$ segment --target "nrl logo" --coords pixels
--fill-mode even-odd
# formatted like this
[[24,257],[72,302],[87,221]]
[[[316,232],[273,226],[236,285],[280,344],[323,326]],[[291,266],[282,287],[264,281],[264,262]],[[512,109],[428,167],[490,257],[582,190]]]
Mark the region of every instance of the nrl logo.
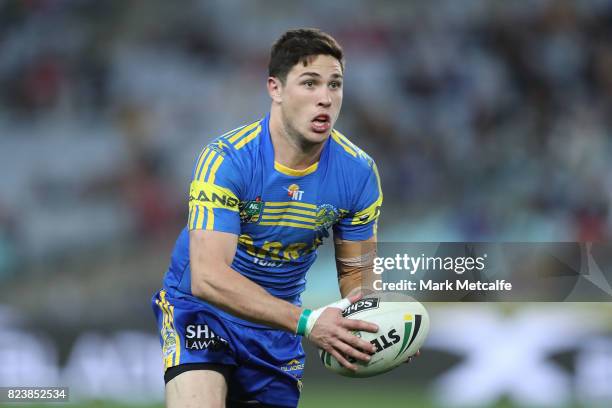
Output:
[[261,197],[258,196],[255,201],[246,201],[240,202],[239,207],[239,211],[241,222],[246,223],[256,223],[259,219],[263,209],[264,204],[265,203],[261,201]]

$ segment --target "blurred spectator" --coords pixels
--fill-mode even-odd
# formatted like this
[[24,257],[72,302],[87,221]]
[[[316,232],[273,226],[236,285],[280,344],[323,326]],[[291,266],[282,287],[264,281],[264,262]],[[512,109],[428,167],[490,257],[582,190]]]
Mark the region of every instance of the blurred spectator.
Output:
[[[180,8],[160,0],[147,2],[146,9],[129,2],[61,1],[6,1],[0,3],[0,150],[11,148],[11,134],[28,135],[32,153],[43,139],[53,140],[59,132],[75,149],[97,137],[103,141],[99,155],[106,158],[98,173],[63,181],[88,192],[105,178],[120,183],[123,194],[111,186],[107,191],[109,214],[131,213],[135,223],[111,231],[128,240],[135,232],[153,237],[184,221],[189,173],[198,150],[218,133],[251,120],[254,110],[265,114],[269,103],[264,89],[268,44],[287,27],[316,25],[338,37],[347,53],[345,106],[338,127],[377,160],[382,175],[387,209],[402,209],[406,215],[392,224],[418,231],[420,220],[433,215],[445,227],[438,240],[460,237],[466,240],[603,240],[611,238],[612,150],[612,0],[499,2],[439,0],[417,4],[391,0],[380,3],[374,11],[370,2],[344,0],[333,4],[337,12],[316,15],[321,2],[295,4],[295,9],[274,7],[274,18],[251,2],[187,2]],[[20,197],[28,197],[35,171],[26,172],[7,190],[8,213],[17,213]],[[27,211],[36,212],[45,203],[34,203],[21,210],[14,229],[29,229]],[[66,158],[56,153],[46,166],[61,167]],[[87,205],[87,194],[73,205]],[[48,239],[56,249],[59,240],[50,235]],[[115,152],[117,146],[124,152],[119,159]]]

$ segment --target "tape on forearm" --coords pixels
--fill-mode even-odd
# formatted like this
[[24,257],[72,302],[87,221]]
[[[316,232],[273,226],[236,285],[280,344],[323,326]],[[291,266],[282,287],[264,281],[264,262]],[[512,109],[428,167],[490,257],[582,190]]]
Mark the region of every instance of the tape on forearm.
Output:
[[355,257],[337,258],[337,261],[344,265],[348,267],[356,267],[358,268],[366,266],[372,265],[377,252],[374,250],[364,254]]

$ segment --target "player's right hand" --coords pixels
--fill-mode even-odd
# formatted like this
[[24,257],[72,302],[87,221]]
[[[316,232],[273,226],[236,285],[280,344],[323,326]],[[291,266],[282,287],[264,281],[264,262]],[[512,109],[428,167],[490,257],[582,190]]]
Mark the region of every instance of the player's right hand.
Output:
[[342,318],[342,310],[359,299],[362,295],[356,294],[349,297],[316,310],[312,312],[313,316],[316,312],[318,316],[309,330],[307,330],[306,337],[314,344],[321,349],[331,354],[342,365],[348,369],[356,371],[358,367],[349,361],[350,358],[366,362],[370,360],[370,354],[374,353],[376,349],[372,344],[352,334],[353,331],[365,331],[374,333],[378,331],[377,325],[360,320]]

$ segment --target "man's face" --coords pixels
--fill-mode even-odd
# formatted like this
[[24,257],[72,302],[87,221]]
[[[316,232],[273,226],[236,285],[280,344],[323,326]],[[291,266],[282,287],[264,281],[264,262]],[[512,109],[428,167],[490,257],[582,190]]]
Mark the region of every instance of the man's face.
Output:
[[280,87],[280,100],[284,126],[289,135],[303,143],[320,143],[326,140],[338,117],[341,107],[343,95],[342,84],[342,69],[339,61],[332,56],[324,55],[318,55],[309,58],[306,67],[301,61],[293,67],[288,74],[284,85]]

